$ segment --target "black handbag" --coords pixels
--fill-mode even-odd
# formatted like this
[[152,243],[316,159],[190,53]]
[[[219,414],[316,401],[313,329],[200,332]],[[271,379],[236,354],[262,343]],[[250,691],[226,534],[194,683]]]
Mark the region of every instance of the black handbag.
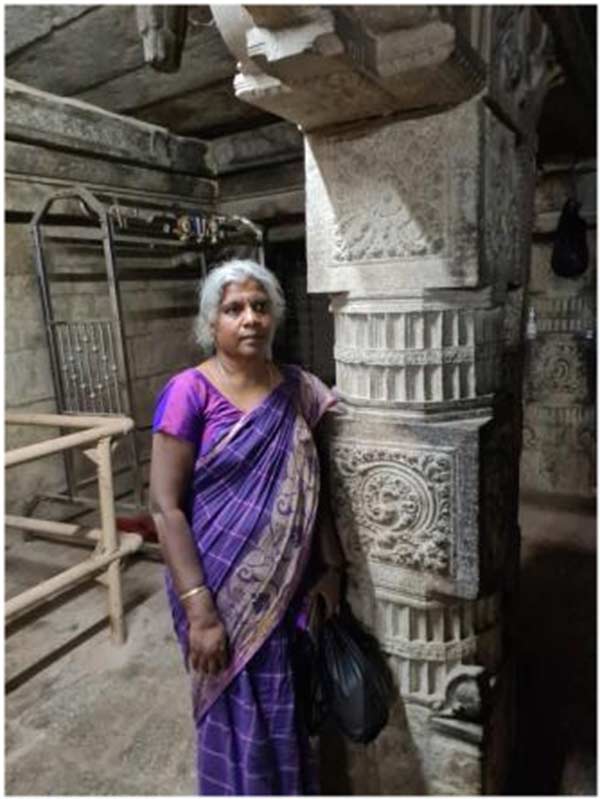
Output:
[[323,622],[316,634],[309,630],[299,636],[296,649],[297,694],[300,712],[310,734],[315,734],[328,716],[339,731],[353,742],[366,744],[374,740],[387,723],[395,694],[392,675],[376,638],[363,627],[354,616],[347,600],[342,600],[339,612]]

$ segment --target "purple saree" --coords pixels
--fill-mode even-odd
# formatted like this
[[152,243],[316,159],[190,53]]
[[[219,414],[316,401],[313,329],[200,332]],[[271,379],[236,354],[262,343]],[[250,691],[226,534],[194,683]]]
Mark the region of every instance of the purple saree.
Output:
[[[308,738],[297,722],[290,658],[290,644],[310,550],[319,489],[318,459],[311,432],[335,397],[317,378],[289,365],[281,369],[284,379],[253,411],[241,413],[196,369],[188,369],[172,378],[159,397],[152,430],[180,437],[197,445],[197,455],[186,503],[186,513],[209,587],[228,634],[231,658],[227,669],[216,677],[192,674],[194,718],[197,732],[199,789],[200,795],[294,795],[318,793],[316,770]],[[167,573],[167,591],[177,635],[187,664],[188,646],[186,617]]]

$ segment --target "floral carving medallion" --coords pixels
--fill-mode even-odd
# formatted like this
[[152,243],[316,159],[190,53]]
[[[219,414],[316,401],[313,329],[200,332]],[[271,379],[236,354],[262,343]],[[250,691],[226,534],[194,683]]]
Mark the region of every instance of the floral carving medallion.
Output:
[[361,552],[373,560],[445,576],[451,573],[453,536],[451,511],[454,493],[454,457],[452,453],[427,449],[382,449],[355,444],[335,444],[332,448],[332,489],[338,517],[351,538],[347,543],[355,553]]

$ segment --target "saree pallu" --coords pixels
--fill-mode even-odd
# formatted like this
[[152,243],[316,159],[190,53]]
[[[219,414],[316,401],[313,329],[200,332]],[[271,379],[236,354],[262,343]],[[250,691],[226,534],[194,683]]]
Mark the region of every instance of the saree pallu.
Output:
[[[290,648],[301,585],[309,557],[319,491],[319,463],[311,431],[297,401],[307,394],[305,374],[289,367],[284,370],[284,380],[257,408],[240,416],[196,462],[189,497],[188,518],[208,585],[228,635],[230,658],[227,668],[217,676],[192,674],[194,719],[197,731],[199,790],[202,795],[293,795],[318,793],[316,766],[308,737],[298,724],[293,687]],[[187,662],[188,648],[186,617],[168,576],[167,588],[177,634]]]

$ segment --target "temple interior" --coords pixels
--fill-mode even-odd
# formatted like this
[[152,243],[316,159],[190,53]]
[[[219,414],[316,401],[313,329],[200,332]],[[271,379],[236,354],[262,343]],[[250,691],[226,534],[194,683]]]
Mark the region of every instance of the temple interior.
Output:
[[334,387],[345,411],[332,423],[330,492],[348,571],[348,596],[355,612],[375,633],[393,671],[397,697],[389,724],[374,743],[362,747],[325,728],[319,744],[323,793],[334,795],[590,795],[596,789],[596,6],[266,6],[14,5],[4,8],[5,34],[5,660],[5,795],[191,795],[196,790],[188,685],[166,605],[160,549],[147,529],[151,426],[155,397],[170,376],[201,360],[192,331],[199,283],[215,264],[233,255],[261,260],[279,277],[286,299],[286,317],[273,345],[276,362],[300,364]]

